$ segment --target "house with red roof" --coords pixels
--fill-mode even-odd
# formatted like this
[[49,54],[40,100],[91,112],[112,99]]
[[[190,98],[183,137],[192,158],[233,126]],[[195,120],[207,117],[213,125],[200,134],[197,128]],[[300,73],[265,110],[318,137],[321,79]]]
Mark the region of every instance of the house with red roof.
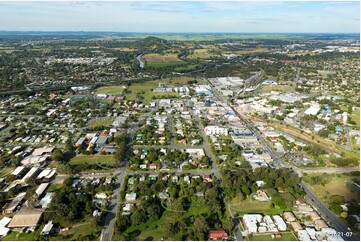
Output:
[[226,240],[228,239],[228,235],[226,231],[224,230],[211,230],[210,232],[209,230],[209,235],[210,239],[214,240],[223,239],[221,240]]

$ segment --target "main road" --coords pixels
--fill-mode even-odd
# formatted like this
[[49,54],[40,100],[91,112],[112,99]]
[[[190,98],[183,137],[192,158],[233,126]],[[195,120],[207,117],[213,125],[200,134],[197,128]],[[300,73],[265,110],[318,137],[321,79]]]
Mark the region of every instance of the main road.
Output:
[[130,125],[130,128],[128,128],[127,146],[126,148],[124,160],[120,167],[120,171],[116,175],[117,179],[111,202],[109,207],[105,218],[104,227],[102,231],[100,241],[111,241],[115,226],[116,216],[119,210],[121,189],[123,188],[125,178],[127,174],[127,165],[130,155],[131,145],[135,132],[135,125]]

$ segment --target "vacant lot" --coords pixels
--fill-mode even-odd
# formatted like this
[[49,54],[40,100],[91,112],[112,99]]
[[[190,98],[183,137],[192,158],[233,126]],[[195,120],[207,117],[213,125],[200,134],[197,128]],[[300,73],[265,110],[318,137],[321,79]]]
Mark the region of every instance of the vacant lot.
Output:
[[98,118],[93,122],[90,124],[90,128],[93,129],[95,128],[104,126],[105,127],[110,127],[113,123],[115,119],[115,117],[101,117],[103,118]]
[[148,101],[152,99],[152,97],[155,93],[152,92],[154,88],[158,87],[158,82],[160,81],[147,81],[147,82],[132,84],[132,85],[128,87],[128,89],[130,92],[131,93],[126,93],[125,96],[127,100],[135,100],[139,98]]
[[358,128],[359,126],[360,128],[360,108],[357,108],[352,112],[351,119],[356,122]]
[[286,233],[281,233],[281,238],[272,238],[270,234],[266,235],[255,235],[251,237],[249,237],[247,238],[251,241],[297,241],[296,237],[294,236],[292,232],[284,232]]
[[167,54],[163,55],[159,54],[146,54],[142,56],[143,60],[147,62],[170,62],[181,61],[178,58],[176,54]]
[[[359,176],[352,173],[339,174],[312,173],[314,174],[308,174],[303,176],[303,180],[305,180],[309,186],[321,199],[325,200],[329,197],[333,195],[340,195],[344,197],[346,201],[357,200],[358,202],[360,198],[357,192],[349,188],[346,182],[350,182],[354,178],[359,178]],[[310,180],[314,177],[320,177],[324,184],[324,186],[318,183],[314,184]]]
[[96,89],[95,93],[98,94],[102,94],[117,95],[122,94],[123,90],[124,90],[124,86],[103,86],[105,87],[100,87]]
[[97,164],[97,163],[101,165],[103,164],[107,164],[110,166],[114,166],[115,164],[115,160],[113,155],[77,155],[69,161],[69,164],[72,165],[81,165],[85,164],[92,165]]
[[233,212],[241,214],[252,213],[274,214],[279,214],[283,212],[283,210],[282,209],[274,208],[270,208],[271,202],[260,202],[251,198],[247,198],[246,200],[240,202],[239,198],[237,198],[237,197],[232,200],[230,204],[230,208]]
[[266,92],[275,91],[288,91],[293,87],[286,85],[262,85],[260,89],[260,91]]

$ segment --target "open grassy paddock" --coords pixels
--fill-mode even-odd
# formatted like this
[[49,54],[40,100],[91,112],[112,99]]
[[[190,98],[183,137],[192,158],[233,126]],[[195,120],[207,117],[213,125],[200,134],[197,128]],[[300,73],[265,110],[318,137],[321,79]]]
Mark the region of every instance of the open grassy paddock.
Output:
[[90,124],[90,128],[94,128],[92,129],[103,126],[106,127],[110,127],[113,123],[115,119],[115,117],[101,117],[103,118],[98,118],[93,122]]
[[103,86],[105,87],[100,87],[95,90],[95,93],[98,94],[105,94],[114,95],[118,95],[122,94],[123,90],[124,90],[124,86]]
[[283,212],[285,210],[277,208],[270,208],[271,202],[260,202],[256,200],[254,200],[250,197],[243,201],[240,201],[237,197],[232,200],[230,204],[231,204],[230,209],[235,213],[242,214],[253,213],[274,214],[279,214]]
[[297,241],[297,239],[292,232],[283,232],[285,233],[280,233],[282,237],[280,238],[272,238],[270,234],[256,235],[250,236],[249,235],[248,240],[253,241]]
[[168,62],[160,61],[154,61],[150,62],[146,62],[146,65],[147,67],[151,67],[158,68],[167,66],[182,65],[187,63],[180,61],[166,61]]
[[147,62],[171,62],[180,61],[177,56],[177,54],[167,54],[163,55],[159,54],[146,54],[142,56],[142,59]]
[[97,164],[97,161],[99,165],[103,164],[108,164],[112,166],[116,165],[115,164],[115,160],[113,155],[77,155],[69,161],[69,164],[72,165],[79,165],[86,164],[90,165]]
[[354,110],[353,111],[351,115],[351,119],[356,122],[358,128],[359,126],[360,128],[360,108],[358,107]]
[[188,59],[208,59],[212,57],[219,56],[215,54],[210,52],[209,49],[197,49],[193,51],[192,54],[188,55],[187,58]]
[[[349,182],[354,178],[359,178],[359,175],[353,174],[352,175],[347,173],[342,174],[338,173],[334,174],[316,173],[308,174],[303,176],[303,180],[306,181],[309,186],[321,199],[325,201],[329,197],[333,195],[340,195],[344,197],[346,201],[357,200],[355,201],[360,201],[359,193],[353,190],[348,187],[346,181]],[[309,182],[310,178],[317,176],[321,177],[324,182],[324,186],[321,184],[313,184]]]

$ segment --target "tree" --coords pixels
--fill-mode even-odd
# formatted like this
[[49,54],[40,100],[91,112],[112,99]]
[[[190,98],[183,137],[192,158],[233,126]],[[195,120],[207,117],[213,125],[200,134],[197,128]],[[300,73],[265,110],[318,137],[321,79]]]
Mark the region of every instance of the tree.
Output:
[[147,218],[145,211],[144,211],[140,209],[136,209],[131,216],[131,221],[132,225],[138,225],[143,223],[146,222]]
[[194,229],[195,235],[198,239],[199,240],[204,241],[202,240],[206,240],[205,237],[205,232],[206,234],[209,230],[209,227],[206,220],[203,216],[196,216],[195,218],[194,225]]
[[116,222],[116,227],[118,231],[125,231],[130,225],[130,220],[129,216],[125,216],[119,215]]
[[51,157],[51,159],[56,161],[60,161],[64,160],[64,156],[63,152],[59,149],[55,149]]

